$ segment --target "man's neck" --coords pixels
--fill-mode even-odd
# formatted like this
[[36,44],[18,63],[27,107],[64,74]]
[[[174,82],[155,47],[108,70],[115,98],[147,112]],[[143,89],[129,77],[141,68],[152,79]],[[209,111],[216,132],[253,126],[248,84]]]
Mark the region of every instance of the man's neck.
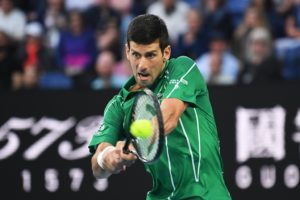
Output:
[[143,87],[136,83],[136,84],[131,87],[130,87],[129,91],[132,92],[136,91],[140,89],[143,89]]

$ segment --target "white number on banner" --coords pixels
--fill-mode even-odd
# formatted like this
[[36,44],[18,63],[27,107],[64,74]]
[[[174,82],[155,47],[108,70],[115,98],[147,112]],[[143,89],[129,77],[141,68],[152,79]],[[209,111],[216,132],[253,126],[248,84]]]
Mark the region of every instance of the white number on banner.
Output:
[[94,184],[94,188],[98,191],[105,191],[108,187],[108,179],[96,179],[96,182]]
[[[0,147],[0,160],[6,159],[13,155],[17,151],[20,146],[20,139],[16,131],[30,131],[29,133],[34,136],[44,134],[42,136],[24,151],[23,156],[25,160],[35,160],[53,144],[68,132],[72,133],[75,137],[75,145],[66,140],[61,142],[58,147],[58,152],[61,157],[67,160],[72,160],[81,159],[89,156],[88,145],[93,135],[97,130],[102,119],[102,116],[90,116],[80,121],[79,121],[77,125],[74,117],[70,117],[65,120],[59,120],[54,118],[44,117],[37,121],[33,118],[22,118],[12,117],[0,127],[0,140],[4,145]],[[75,130],[76,136],[71,130],[76,125]]]
[[99,123],[102,119],[102,117],[96,116],[92,116],[84,119],[79,122],[78,123],[75,129],[76,133],[75,140],[77,144],[82,144],[81,146],[76,149],[75,149],[70,141],[62,141],[58,148],[58,151],[61,157],[67,160],[71,160],[80,159],[86,157],[90,154],[87,148],[92,136],[96,132],[99,127]]
[[74,168],[69,171],[69,175],[71,179],[71,184],[70,186],[72,191],[76,192],[80,190],[80,187],[82,183],[84,177],[84,173],[82,169],[78,168]]
[[299,181],[299,170],[297,166],[295,165],[290,165],[285,169],[284,174],[284,179],[285,185],[289,188],[294,188],[298,185]]
[[32,118],[18,118],[12,117],[5,123],[0,127],[0,141],[6,142],[6,144],[1,148],[0,149],[0,160],[6,159],[12,155],[16,152],[20,145],[20,140],[16,133],[11,130],[16,130],[20,131],[28,129],[34,124],[34,119]]
[[22,184],[23,186],[23,190],[26,192],[30,192],[31,190],[31,172],[27,169],[23,169],[25,170],[22,170],[21,174],[23,182]]
[[45,174],[45,188],[50,192],[56,192],[59,188],[59,181],[58,176],[59,174],[57,170],[55,169],[46,169]]
[[276,169],[274,165],[270,165],[272,166],[263,166],[260,171],[260,176],[261,184],[265,189],[269,189],[273,187],[275,185],[276,181]]
[[31,134],[36,135],[40,133],[45,129],[49,130],[48,134],[47,134],[41,138],[28,148],[24,153],[24,158],[28,160],[34,160],[36,159],[49,147],[70,129],[74,126],[75,122],[75,119],[70,117],[69,119],[63,121],[55,119],[44,117],[41,119],[35,124],[34,125],[31,130]]
[[236,174],[236,176],[235,177],[237,186],[241,189],[246,189],[251,185],[252,181],[252,176],[251,169],[247,166],[241,166],[237,169]]

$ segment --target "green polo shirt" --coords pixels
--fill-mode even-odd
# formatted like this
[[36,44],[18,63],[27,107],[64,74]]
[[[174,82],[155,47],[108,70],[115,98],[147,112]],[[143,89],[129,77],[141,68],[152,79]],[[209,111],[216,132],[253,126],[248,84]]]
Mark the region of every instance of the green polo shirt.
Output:
[[[206,84],[194,61],[187,57],[182,56],[175,59],[172,59],[167,62],[162,72],[150,89],[157,95],[160,101],[166,98],[176,98],[188,103],[188,107],[181,116],[179,120],[178,125],[165,139],[165,143],[162,155],[158,161],[151,165],[144,164],[146,169],[151,175],[153,180],[153,185],[152,190],[147,193],[147,200],[175,199],[176,200],[192,198],[202,200],[230,200],[231,198],[224,182],[223,176],[222,161],[220,156],[219,141],[213,113]],[[124,139],[125,130],[129,127],[127,114],[128,114],[133,103],[134,97],[139,91],[133,92],[129,92],[129,88],[135,84],[135,80],[132,76],[118,94],[108,103],[104,112],[104,117],[103,122],[99,129],[94,135],[90,143],[89,148],[93,154],[98,144],[102,142],[108,142],[115,146],[117,141]]]

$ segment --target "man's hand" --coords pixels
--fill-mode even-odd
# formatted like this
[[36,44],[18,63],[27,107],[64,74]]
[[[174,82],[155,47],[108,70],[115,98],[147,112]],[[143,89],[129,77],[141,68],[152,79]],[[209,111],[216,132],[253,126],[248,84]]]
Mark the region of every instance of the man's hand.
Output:
[[[116,147],[114,148],[109,149],[108,151],[104,153],[103,158],[103,169],[113,174],[115,174],[120,173],[123,169],[123,171],[127,169],[126,168],[130,166],[134,163],[137,158],[134,154],[125,154],[123,153],[123,149],[125,142],[123,141],[119,141],[116,145]],[[128,147],[132,150],[134,148],[131,146]]]

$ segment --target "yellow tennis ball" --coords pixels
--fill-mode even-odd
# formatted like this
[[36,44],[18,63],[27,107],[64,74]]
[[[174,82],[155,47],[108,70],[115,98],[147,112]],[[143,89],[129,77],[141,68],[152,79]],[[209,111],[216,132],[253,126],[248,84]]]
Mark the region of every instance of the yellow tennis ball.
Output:
[[150,120],[142,119],[141,120],[137,120],[132,123],[130,127],[130,131],[133,136],[141,138],[147,138],[151,136],[153,132],[152,122]]

